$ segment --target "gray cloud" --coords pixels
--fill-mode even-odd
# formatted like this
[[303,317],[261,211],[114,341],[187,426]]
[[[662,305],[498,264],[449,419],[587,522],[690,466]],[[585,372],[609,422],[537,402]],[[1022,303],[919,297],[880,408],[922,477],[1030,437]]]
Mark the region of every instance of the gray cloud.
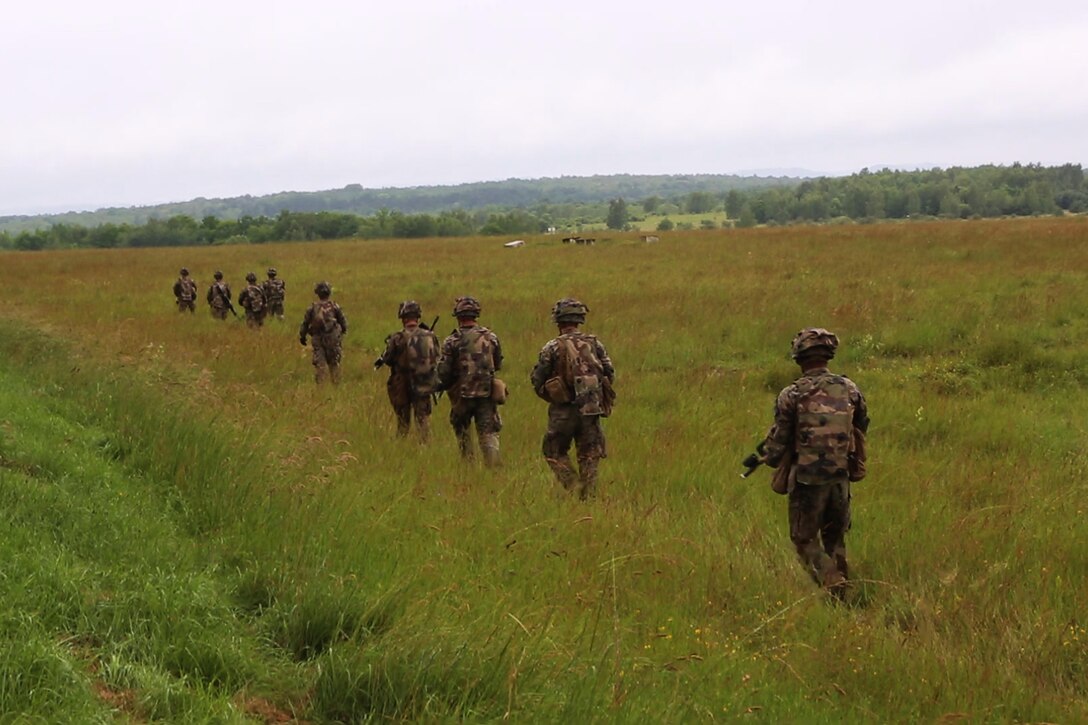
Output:
[[893,7],[851,1],[829,5],[794,0],[761,7],[685,0],[662,5],[560,0],[538,5],[480,0],[411,0],[396,4],[341,2],[192,2],[169,6],[113,0],[93,4],[47,1],[6,10],[0,64],[7,92],[0,114],[0,214],[344,186],[388,186],[592,173],[731,172],[749,168],[800,167],[840,173],[875,163],[961,165],[986,163],[1086,161],[1088,43],[1088,11],[1076,2],[921,2]]

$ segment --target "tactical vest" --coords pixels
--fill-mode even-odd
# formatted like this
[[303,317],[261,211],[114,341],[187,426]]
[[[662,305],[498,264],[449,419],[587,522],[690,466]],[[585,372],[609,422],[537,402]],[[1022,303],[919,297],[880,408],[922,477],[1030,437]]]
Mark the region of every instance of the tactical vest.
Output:
[[461,398],[486,398],[491,396],[494,373],[494,351],[487,328],[477,326],[461,331],[458,349],[458,385]]
[[796,478],[798,482],[810,485],[821,485],[848,481],[849,457],[853,447],[853,431],[854,405],[850,395],[851,385],[843,376],[826,373],[819,375],[802,377],[795,384],[798,390],[795,439],[796,445]]
[[248,310],[254,313],[260,313],[264,308],[265,302],[263,294],[257,285],[251,285],[247,287],[247,300],[246,305]]
[[283,280],[277,279],[271,279],[264,282],[264,287],[269,304],[276,303],[282,303],[285,298],[285,284]]
[[309,326],[309,331],[311,335],[319,335],[331,333],[336,329],[338,323],[335,303],[330,300],[326,300],[313,303]]
[[602,407],[602,389],[604,382],[604,368],[596,353],[593,337],[580,332],[574,332],[559,336],[556,340],[558,345],[556,365],[556,374],[565,382],[572,401],[582,415],[599,415],[606,414]]
[[432,393],[437,385],[436,370],[439,353],[439,346],[436,336],[429,330],[419,327],[409,330],[404,330],[401,334],[404,347],[397,365],[411,376],[413,389],[418,393]]
[[179,299],[186,302],[193,301],[196,296],[196,283],[191,279],[179,279]]

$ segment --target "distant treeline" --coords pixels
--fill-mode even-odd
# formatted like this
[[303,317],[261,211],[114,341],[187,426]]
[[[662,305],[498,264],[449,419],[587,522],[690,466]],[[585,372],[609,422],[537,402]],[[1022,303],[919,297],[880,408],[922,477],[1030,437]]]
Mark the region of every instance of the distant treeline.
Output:
[[862,172],[847,177],[807,180],[789,188],[768,189],[751,192],[727,192],[722,201],[723,209],[742,226],[757,224],[825,221],[843,217],[859,221],[924,217],[957,218],[1043,215],[1067,212],[1079,213],[1088,211],[1088,187],[1081,164],[1067,164],[1055,167],[1015,164],[1011,166],[988,166],[905,172],[897,171]]
[[678,175],[624,175],[521,179],[440,186],[370,189],[354,184],[335,190],[308,192],[284,192],[262,196],[246,196],[222,199],[199,198],[191,201],[143,207],[111,208],[92,211],[30,216],[0,216],[0,230],[15,233],[58,224],[93,226],[110,223],[136,225],[152,220],[183,216],[199,219],[211,216],[226,220],[239,220],[245,217],[275,217],[282,212],[339,212],[367,217],[384,210],[406,214],[437,214],[449,211],[465,211],[523,209],[543,204],[563,208],[598,205],[619,197],[637,199],[653,196],[672,198],[699,191],[715,193],[736,189],[746,190],[796,184],[798,178],[700,174]]
[[0,232],[0,248],[25,250],[85,247],[137,247],[253,243],[349,238],[405,238],[532,234],[552,229],[570,230],[601,223],[619,229],[652,215],[662,217],[659,229],[672,228],[668,214],[712,214],[724,211],[736,226],[830,221],[844,219],[866,222],[887,219],[996,217],[1088,212],[1088,188],[1080,164],[1049,167],[1018,164],[942,170],[862,172],[846,177],[794,181],[790,186],[724,191],[691,190],[669,196],[656,194],[628,200],[622,195],[594,203],[538,201],[526,207],[501,210],[448,210],[435,213],[410,213],[382,208],[368,215],[329,211],[280,211],[272,216],[245,215],[233,220],[209,214],[199,219],[183,214],[151,219],[142,224],[104,223],[93,227],[69,223],[15,233]]

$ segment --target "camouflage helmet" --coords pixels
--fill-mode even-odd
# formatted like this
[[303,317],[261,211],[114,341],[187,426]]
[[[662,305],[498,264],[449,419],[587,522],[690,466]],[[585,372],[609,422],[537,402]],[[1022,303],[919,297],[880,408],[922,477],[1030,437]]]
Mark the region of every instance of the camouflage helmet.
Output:
[[453,316],[457,318],[476,318],[480,315],[482,307],[476,298],[469,296],[463,296],[456,299],[453,311]]
[[182,276],[188,276],[189,272],[188,268],[184,267],[182,267],[178,273]]
[[223,278],[223,274],[221,270],[216,270],[213,275],[214,279],[220,280]]
[[246,276],[246,280],[251,283],[255,283],[257,279],[256,274],[252,272],[248,272]]
[[331,294],[331,285],[326,281],[320,281],[315,284],[314,293],[321,297],[327,296]]
[[420,319],[422,316],[422,311],[420,306],[415,300],[408,300],[401,303],[398,308],[398,319]]
[[791,343],[791,356],[796,362],[808,358],[817,357],[829,360],[833,358],[839,343],[837,336],[833,333],[823,328],[805,328],[798,332]]
[[575,298],[569,297],[558,300],[552,308],[552,318],[555,323],[570,322],[580,324],[584,323],[589,309],[585,304]]
[[277,270],[273,267],[269,267],[267,271],[267,276],[271,278],[272,277],[276,277],[277,273]]

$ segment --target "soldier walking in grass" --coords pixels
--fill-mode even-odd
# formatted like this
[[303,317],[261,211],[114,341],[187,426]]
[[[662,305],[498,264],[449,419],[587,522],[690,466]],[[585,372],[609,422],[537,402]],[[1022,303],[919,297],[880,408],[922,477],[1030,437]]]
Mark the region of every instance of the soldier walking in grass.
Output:
[[223,320],[227,318],[228,310],[233,311],[233,306],[231,302],[231,290],[229,284],[223,281],[223,272],[217,269],[214,273],[215,282],[210,286],[206,296],[213,318]]
[[268,279],[262,283],[262,291],[264,295],[268,314],[273,316],[280,320],[284,320],[285,282],[281,279],[277,279],[277,270],[271,266],[267,271],[267,275]]
[[331,299],[332,286],[326,281],[319,281],[313,289],[318,298],[306,311],[300,328],[299,337],[301,345],[305,346],[309,335],[312,347],[312,362],[315,369],[315,383],[322,384],[329,377],[334,385],[340,383],[341,345],[342,337],[347,331],[346,319],[339,305]]
[[173,292],[175,296],[179,312],[186,312],[195,313],[195,301],[197,294],[197,282],[189,277],[189,269],[182,267],[179,272],[179,277],[173,285]]
[[506,386],[494,375],[501,369],[503,357],[499,341],[495,333],[477,322],[482,307],[475,298],[466,296],[457,298],[452,314],[458,320],[458,328],[443,341],[438,363],[439,389],[448,391],[451,404],[450,422],[457,437],[462,457],[472,460],[474,452],[471,436],[471,427],[474,421],[485,465],[495,466],[500,463],[499,433],[502,426],[498,408],[506,400]]
[[850,482],[861,480],[865,474],[865,435],[869,422],[866,402],[858,386],[847,377],[829,372],[828,365],[838,347],[838,338],[824,328],[806,328],[797,333],[792,343],[791,354],[803,374],[779,394],[775,404],[774,422],[762,446],[765,464],[777,469],[772,487],[779,493],[788,494],[790,536],[805,569],[816,583],[842,598],[849,575],[844,538],[850,527]]
[[[615,396],[612,388],[615,374],[612,362],[602,343],[595,336],[580,331],[579,326],[585,323],[588,307],[575,298],[565,298],[556,302],[552,310],[552,318],[558,329],[559,335],[545,344],[529,379],[537,395],[549,403],[547,431],[543,440],[543,456],[564,490],[577,490],[581,500],[595,496],[599,461],[607,455],[601,419],[610,415]],[[578,471],[573,468],[569,453],[572,442],[577,450]]]
[[266,303],[263,293],[257,283],[256,273],[251,272],[246,275],[247,287],[240,293],[238,300],[245,311],[247,326],[253,329],[258,329],[263,325],[266,309]]
[[387,365],[391,369],[387,384],[387,392],[397,419],[397,434],[402,437],[409,434],[411,418],[414,413],[420,441],[426,443],[429,439],[429,421],[432,411],[432,395],[437,389],[437,363],[439,355],[439,344],[433,331],[420,321],[422,314],[420,305],[412,299],[401,303],[398,310],[398,316],[402,322],[403,329],[387,337],[385,351],[374,363],[375,370]]

